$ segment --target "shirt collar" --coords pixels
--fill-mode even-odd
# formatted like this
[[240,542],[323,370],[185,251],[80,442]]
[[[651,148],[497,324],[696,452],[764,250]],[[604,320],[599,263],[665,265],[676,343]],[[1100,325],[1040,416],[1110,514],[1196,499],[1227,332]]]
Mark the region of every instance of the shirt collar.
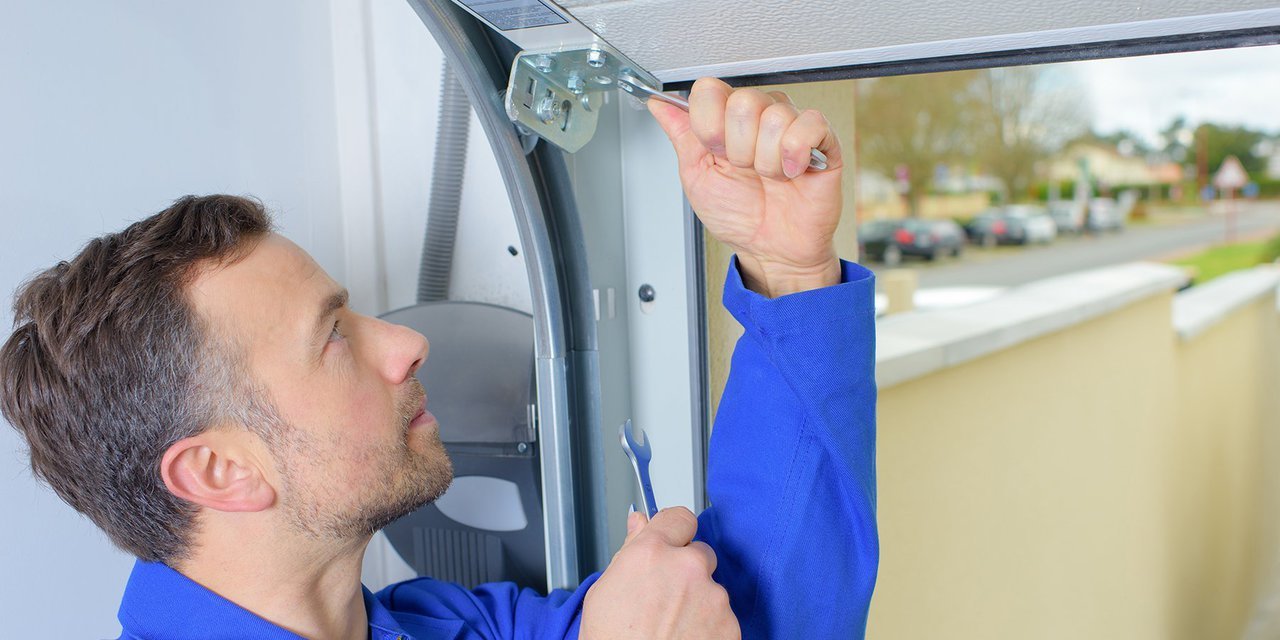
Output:
[[[295,640],[301,637],[266,620],[213,592],[166,565],[138,560],[129,578],[117,617],[125,631],[143,638],[164,638],[168,640],[209,639]],[[371,629],[396,637],[409,638],[383,604],[366,588],[361,587]]]

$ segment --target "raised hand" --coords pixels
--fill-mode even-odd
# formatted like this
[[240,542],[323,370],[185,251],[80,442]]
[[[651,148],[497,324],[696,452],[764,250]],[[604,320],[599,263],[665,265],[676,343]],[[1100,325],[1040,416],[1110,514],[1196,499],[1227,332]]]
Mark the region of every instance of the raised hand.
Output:
[[686,639],[711,640],[740,638],[740,629],[731,609],[727,592],[711,578],[717,563],[715,554],[707,544],[692,541],[698,522],[688,509],[676,507],[662,510],[647,524],[640,513],[632,513],[628,521],[628,534],[621,548],[585,597],[580,635],[583,640],[625,640]]
[[[840,145],[825,116],[815,110],[800,111],[784,93],[733,88],[718,79],[698,79],[689,95],[690,109],[688,113],[652,98],[647,105],[670,139],[677,153],[681,180],[690,203],[709,233],[731,247],[736,253],[746,286],[770,298],[838,283],[841,272],[832,241],[842,210],[841,178],[843,167]],[[806,171],[813,147],[827,155],[828,169],[821,171]]]

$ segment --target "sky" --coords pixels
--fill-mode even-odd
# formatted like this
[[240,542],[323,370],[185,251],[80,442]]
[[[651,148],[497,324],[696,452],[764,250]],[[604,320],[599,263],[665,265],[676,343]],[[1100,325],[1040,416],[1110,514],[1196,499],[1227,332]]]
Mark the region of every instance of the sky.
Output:
[[1149,144],[1156,143],[1157,133],[1179,114],[1185,115],[1192,126],[1204,121],[1227,125],[1243,125],[1275,134],[1280,132],[1280,46],[1267,46],[1068,63],[1060,65],[1076,77],[1088,94],[1095,130],[1104,134],[1127,128]]

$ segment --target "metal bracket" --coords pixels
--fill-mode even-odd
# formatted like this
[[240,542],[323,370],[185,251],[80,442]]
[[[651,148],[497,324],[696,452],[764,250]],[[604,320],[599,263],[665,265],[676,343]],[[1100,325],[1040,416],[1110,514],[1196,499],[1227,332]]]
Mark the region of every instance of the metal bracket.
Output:
[[521,49],[512,64],[504,105],[507,115],[522,133],[529,131],[568,152],[576,152],[591,139],[595,131],[600,107],[604,104],[605,93],[617,87],[619,75],[628,75],[654,89],[663,86],[655,77],[624,55],[553,0],[453,0],[457,5]]
[[661,87],[661,82],[605,42],[598,41],[586,47],[540,51],[524,51],[518,54],[513,64],[505,100],[506,111],[511,120],[568,152],[575,152],[591,139],[597,126],[598,112],[604,101],[604,94],[617,88],[618,76],[630,75],[654,87]]

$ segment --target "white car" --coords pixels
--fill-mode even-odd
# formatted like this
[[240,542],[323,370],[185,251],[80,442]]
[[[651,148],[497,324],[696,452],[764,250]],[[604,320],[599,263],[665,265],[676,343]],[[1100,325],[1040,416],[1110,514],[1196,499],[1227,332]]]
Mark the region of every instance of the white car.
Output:
[[1057,238],[1057,226],[1043,207],[1031,205],[1012,205],[1005,208],[1004,212],[1008,218],[1018,221],[1024,229],[1024,243],[1029,244],[1035,243],[1048,244]]
[[1085,228],[1092,232],[1107,231],[1118,231],[1124,228],[1124,220],[1120,208],[1115,199],[1109,198],[1094,198],[1090,203]]

